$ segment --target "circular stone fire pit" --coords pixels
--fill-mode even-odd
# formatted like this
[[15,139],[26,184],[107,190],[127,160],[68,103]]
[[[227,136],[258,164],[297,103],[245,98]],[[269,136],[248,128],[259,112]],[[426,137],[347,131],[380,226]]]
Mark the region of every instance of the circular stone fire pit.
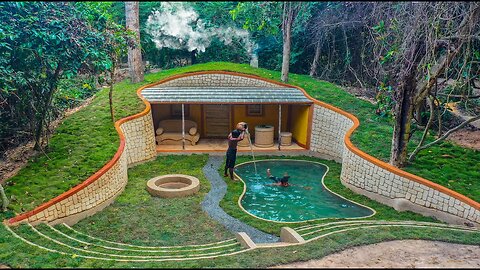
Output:
[[147,190],[151,195],[166,198],[179,197],[183,197],[191,195],[199,191],[200,185],[198,178],[192,176],[180,174],[170,174],[156,177],[151,179],[147,182]]

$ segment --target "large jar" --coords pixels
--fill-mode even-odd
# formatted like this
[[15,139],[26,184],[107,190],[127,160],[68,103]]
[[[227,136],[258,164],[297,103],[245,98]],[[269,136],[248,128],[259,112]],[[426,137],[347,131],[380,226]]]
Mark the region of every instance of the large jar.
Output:
[[254,145],[261,148],[272,147],[274,144],[274,127],[270,125],[258,125],[256,126],[255,127],[255,141]]

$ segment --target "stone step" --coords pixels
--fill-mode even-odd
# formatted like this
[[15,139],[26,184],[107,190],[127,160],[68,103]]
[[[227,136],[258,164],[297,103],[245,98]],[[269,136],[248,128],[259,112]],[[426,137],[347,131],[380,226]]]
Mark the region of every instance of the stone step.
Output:
[[161,255],[156,253],[141,255],[133,255],[127,251],[110,250],[100,247],[87,246],[85,242],[71,239],[53,230],[48,225],[42,224],[36,228],[28,224],[23,224],[15,228],[8,228],[16,237],[29,244],[49,252],[58,253],[75,257],[80,257],[105,260],[126,261],[154,261],[177,260],[187,260],[205,258],[211,258],[239,253],[245,251],[238,242],[231,248],[225,246],[223,249],[192,252],[188,252],[184,251],[182,255],[174,252],[170,251]]
[[200,256],[224,253],[226,251],[235,251],[241,249],[239,242],[233,242],[225,245],[221,245],[204,248],[170,249],[153,250],[137,249],[128,249],[96,244],[77,239],[61,232],[50,226],[42,224],[35,227],[35,229],[50,238],[65,244],[73,248],[78,248],[101,253],[106,256],[127,257],[134,257],[143,258],[146,256],[153,257],[157,256],[178,257],[183,257]]
[[199,249],[206,249],[213,248],[217,246],[222,246],[232,244],[238,241],[234,238],[212,243],[194,245],[172,246],[149,246],[135,245],[117,242],[106,240],[89,235],[78,231],[65,224],[61,224],[63,225],[56,226],[56,229],[64,233],[81,240],[95,244],[125,249],[140,250],[181,250],[198,248]]

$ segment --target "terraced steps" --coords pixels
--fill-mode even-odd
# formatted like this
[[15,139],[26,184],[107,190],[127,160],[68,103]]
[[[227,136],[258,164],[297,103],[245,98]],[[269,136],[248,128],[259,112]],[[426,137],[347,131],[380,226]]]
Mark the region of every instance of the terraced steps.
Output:
[[343,221],[320,224],[299,226],[293,229],[307,242],[309,242],[332,234],[367,228],[384,227],[412,227],[431,228],[447,230],[452,230],[472,232],[478,232],[479,229],[456,225],[450,225],[438,223],[428,222],[400,221],[391,221],[359,220],[352,221]]
[[7,227],[8,230],[16,237],[28,244],[47,251],[77,257],[104,260],[109,260],[125,262],[174,261],[202,259],[233,255],[247,251],[235,238],[229,239],[222,241],[200,245],[170,246],[143,246],[114,242],[94,237],[77,231],[65,224],[60,225],[55,228],[49,225],[41,224],[34,227],[30,224],[24,224],[13,228]]
[[[47,251],[75,257],[123,262],[151,262],[192,260],[213,258],[223,256],[230,256],[251,250],[242,247],[240,242],[235,238],[217,242],[197,245],[169,246],[144,246],[115,242],[91,236],[82,232],[77,231],[66,224],[62,224],[54,227],[46,224],[41,224],[34,227],[30,224],[25,224],[15,227],[10,227],[3,225],[16,237],[28,244]],[[303,243],[313,241],[334,234],[355,230],[380,227],[406,227],[471,232],[479,232],[479,228],[474,228],[462,226],[428,222],[359,220],[352,220],[300,226],[293,228],[303,239]],[[260,243],[255,246],[258,248],[285,247],[302,243],[294,243],[278,242],[276,243]]]

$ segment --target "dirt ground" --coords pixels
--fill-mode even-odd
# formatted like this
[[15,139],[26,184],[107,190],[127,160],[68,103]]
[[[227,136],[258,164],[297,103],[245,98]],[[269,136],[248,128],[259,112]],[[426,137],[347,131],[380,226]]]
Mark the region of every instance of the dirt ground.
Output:
[[352,248],[330,255],[318,260],[313,260],[276,266],[271,268],[476,268],[480,268],[480,246],[455,244],[435,241],[413,240],[397,240],[362,246]]
[[480,150],[480,130],[475,130],[461,129],[451,134],[447,139],[448,140],[455,142],[455,143],[464,147],[472,148],[473,149]]
[[[480,246],[455,244],[435,241],[415,240],[397,240],[356,247],[332,254],[321,259],[275,266],[270,268],[473,268],[480,269]],[[10,268],[9,266],[0,264],[0,269],[5,269]]]

